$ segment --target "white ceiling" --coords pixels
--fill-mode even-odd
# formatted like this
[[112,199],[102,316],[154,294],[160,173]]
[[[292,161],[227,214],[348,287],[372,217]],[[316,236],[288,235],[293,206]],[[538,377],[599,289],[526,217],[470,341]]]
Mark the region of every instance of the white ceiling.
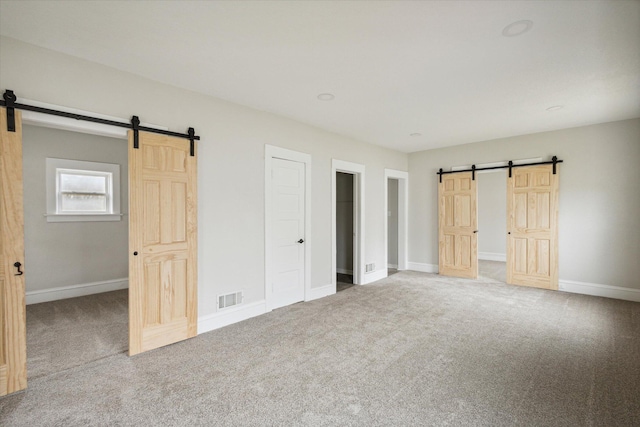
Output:
[[[0,34],[174,85],[288,117],[367,142],[408,152],[640,116],[640,1],[354,1],[244,2],[180,1],[157,2],[69,1],[0,1]],[[533,20],[533,29],[518,37],[503,37],[502,32],[507,25],[522,19]],[[336,95],[334,101],[319,101],[316,95],[327,92]],[[546,111],[554,105],[564,105],[559,111]]]

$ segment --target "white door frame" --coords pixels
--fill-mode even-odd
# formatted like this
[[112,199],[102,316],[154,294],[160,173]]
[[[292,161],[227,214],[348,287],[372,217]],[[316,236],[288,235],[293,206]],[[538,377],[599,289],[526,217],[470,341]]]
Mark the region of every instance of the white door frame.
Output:
[[408,186],[409,176],[408,172],[390,169],[385,169],[384,174],[384,236],[385,266],[388,262],[388,212],[389,208],[388,203],[388,182],[389,178],[398,180],[398,270],[406,270],[408,263],[408,252],[407,247],[408,237]]
[[304,216],[305,226],[304,236],[305,254],[304,301],[309,300],[311,293],[311,176],[311,155],[305,153],[265,144],[265,259],[265,303],[267,312],[272,310],[272,293],[270,284],[272,280],[272,255],[271,251],[272,235],[270,227],[271,221],[272,195],[272,161],[274,158],[305,163],[305,212]]
[[365,232],[364,219],[365,205],[364,201],[365,187],[365,165],[334,159],[332,159],[331,180],[331,213],[332,217],[331,228],[332,253],[331,260],[331,281],[334,294],[336,291],[337,258],[336,217],[336,211],[337,207],[336,198],[336,172],[349,173],[354,176],[354,192],[353,196],[354,202],[354,242],[353,249],[354,253],[353,260],[353,280],[354,284],[364,284],[364,252]]

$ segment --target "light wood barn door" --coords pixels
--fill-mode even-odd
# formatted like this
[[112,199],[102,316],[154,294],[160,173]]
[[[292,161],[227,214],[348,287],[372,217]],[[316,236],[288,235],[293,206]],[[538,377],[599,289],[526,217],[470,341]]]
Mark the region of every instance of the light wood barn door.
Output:
[[507,283],[551,289],[558,289],[558,245],[557,241],[558,195],[559,182],[558,175],[553,173],[553,165],[534,166],[515,168],[507,185],[507,219],[508,223],[507,256]]
[[471,172],[442,175],[442,181],[438,186],[439,200],[439,274],[449,276],[472,278],[478,278],[477,241],[477,181],[472,179]]
[[133,131],[129,133],[129,167],[130,221],[129,290],[130,356],[192,337],[197,334],[197,229],[196,156],[190,156],[190,140],[143,132],[139,132],[139,149],[133,148]]
[[23,202],[22,145],[21,113],[15,110],[15,132],[7,131],[6,108],[0,108],[0,280],[0,396],[27,388],[26,340],[25,276],[18,271],[24,271],[24,235]]

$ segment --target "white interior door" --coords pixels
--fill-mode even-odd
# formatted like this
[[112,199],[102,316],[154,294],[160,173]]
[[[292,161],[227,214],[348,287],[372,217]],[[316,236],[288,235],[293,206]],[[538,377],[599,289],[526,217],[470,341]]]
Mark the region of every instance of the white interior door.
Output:
[[274,158],[272,165],[272,196],[271,215],[272,245],[271,250],[273,267],[271,278],[271,307],[275,309],[304,300],[305,282],[305,164],[300,162],[278,159]]

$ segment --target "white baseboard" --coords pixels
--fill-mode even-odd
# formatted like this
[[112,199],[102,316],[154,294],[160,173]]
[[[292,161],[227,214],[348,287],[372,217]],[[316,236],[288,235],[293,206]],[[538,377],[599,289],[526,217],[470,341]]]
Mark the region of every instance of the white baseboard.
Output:
[[330,285],[325,285],[320,287],[312,288],[310,290],[310,294],[305,301],[310,301],[332,295],[336,293],[336,287],[332,284],[328,284]]
[[40,303],[77,297],[119,290],[128,288],[128,278],[121,278],[112,280],[73,285],[33,291],[27,291],[25,295],[27,305]]
[[495,261],[506,262],[506,254],[498,253],[483,252],[479,252],[478,255],[478,259],[481,260]]
[[398,268],[398,265],[396,264],[389,264],[388,263],[387,268],[396,269]]
[[338,268],[337,267],[336,272],[342,274],[353,275],[353,271],[351,270],[344,269],[340,268]]
[[435,273],[437,274],[439,269],[438,265],[432,264],[421,263],[413,262],[408,262],[407,265],[407,269],[410,270],[429,273]]
[[372,272],[365,273],[363,282],[361,283],[365,285],[369,284],[382,279],[387,278],[388,274],[386,267],[385,269],[372,271]]
[[583,294],[631,301],[640,302],[640,289],[628,288],[599,284],[559,279],[559,291]]
[[267,312],[266,305],[266,300],[254,302],[253,303],[243,304],[233,307],[211,314],[199,317],[198,320],[198,334],[204,333],[263,314]]

